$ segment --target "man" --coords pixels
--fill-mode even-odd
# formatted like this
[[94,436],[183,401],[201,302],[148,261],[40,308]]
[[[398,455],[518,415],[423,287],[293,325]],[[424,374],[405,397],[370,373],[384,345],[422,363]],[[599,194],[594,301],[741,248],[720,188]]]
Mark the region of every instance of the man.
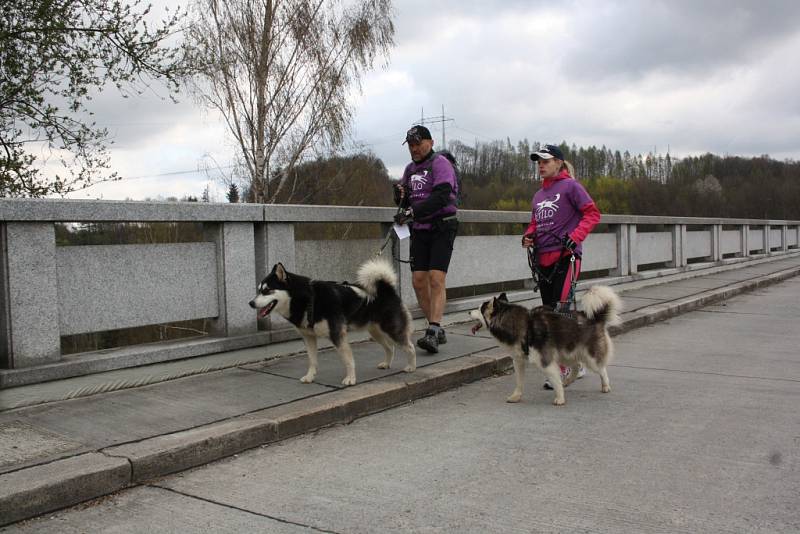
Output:
[[395,222],[400,224],[409,223],[411,232],[410,259],[412,274],[412,284],[420,307],[429,323],[424,336],[417,341],[417,345],[431,354],[438,352],[439,345],[446,343],[446,335],[441,323],[446,301],[446,276],[458,227],[457,212],[457,179],[455,169],[447,157],[433,151],[433,141],[430,131],[425,126],[417,125],[408,130],[404,144],[407,143],[412,162],[406,167],[402,178],[395,188],[395,201],[402,209],[395,217]]

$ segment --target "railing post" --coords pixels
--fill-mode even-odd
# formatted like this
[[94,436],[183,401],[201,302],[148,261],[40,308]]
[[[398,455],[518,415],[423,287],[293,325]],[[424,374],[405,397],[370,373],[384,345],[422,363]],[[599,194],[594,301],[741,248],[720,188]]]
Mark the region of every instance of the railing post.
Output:
[[280,262],[289,271],[297,271],[294,224],[290,223],[257,223],[255,227],[255,271],[256,283],[260,282],[271,270],[274,264]]
[[59,309],[57,291],[58,284],[56,266],[55,232],[53,223],[10,222],[0,227],[1,262],[0,277],[0,367],[11,368],[22,368],[60,361]]
[[796,224],[794,227],[795,233],[795,237],[794,244],[795,248],[799,248],[800,246],[800,224]]
[[[255,279],[251,296],[255,296],[255,289],[265,276],[270,273],[275,263],[281,262],[288,271],[296,271],[296,254],[294,225],[290,223],[256,223],[254,233],[255,267]],[[272,325],[270,316],[257,320],[265,330],[270,330]]]
[[678,268],[683,268],[688,264],[685,255],[685,250],[687,235],[687,226],[684,224],[674,224],[671,229],[672,241],[672,258],[671,267]]
[[781,224],[781,249],[784,253],[788,251],[787,236],[788,238],[788,227],[786,223]]
[[722,224],[714,224],[710,226],[711,241],[711,262],[718,262],[722,260]]
[[616,246],[616,268],[610,270],[610,274],[613,276],[628,276],[627,263],[627,226],[623,224],[614,225],[614,230]]
[[763,243],[764,248],[763,253],[770,256],[771,252],[770,235],[771,227],[768,222],[763,225]]
[[211,325],[212,334],[222,336],[232,336],[255,333],[257,329],[255,313],[249,308],[248,303],[254,296],[255,263],[253,246],[254,240],[253,224],[244,222],[225,222],[204,224],[206,239],[215,243],[217,252],[217,278],[219,301],[219,315]]
[[628,259],[627,257],[628,265],[628,270],[629,274],[634,274],[638,273],[638,260],[637,237],[637,226],[634,224],[630,224],[628,230]]
[[741,224],[740,227],[740,251],[741,249],[740,257],[746,258],[749,257],[750,250],[749,247],[749,236],[750,228],[748,224]]
[[612,271],[612,274],[616,276],[626,276],[637,273],[638,268],[638,262],[636,256],[635,246],[636,238],[636,225],[632,224],[619,224],[616,229],[617,255],[617,268]]

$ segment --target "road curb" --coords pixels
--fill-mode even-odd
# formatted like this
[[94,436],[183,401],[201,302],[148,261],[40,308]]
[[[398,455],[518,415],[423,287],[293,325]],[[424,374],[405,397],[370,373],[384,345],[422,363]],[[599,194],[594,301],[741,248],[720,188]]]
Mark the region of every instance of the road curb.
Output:
[[[347,424],[359,418],[401,405],[506,371],[511,365],[511,357],[501,349],[493,348],[482,352],[452,359],[421,368],[412,374],[401,373],[348,388],[307,398],[200,427],[106,448],[0,475],[0,526],[64,508],[160,477],[202,465],[260,446],[334,425]],[[800,266],[657,305],[642,308],[623,315],[623,322],[611,331],[615,335],[664,320],[737,295],[747,291],[773,284],[800,274]]]
[[129,485],[131,470],[129,460],[122,458],[111,458],[98,452],[92,452],[5,474],[0,477],[0,526],[4,525],[70,506],[123,489]]
[[726,300],[742,293],[783,281],[800,274],[800,267],[795,267],[753,279],[734,283],[724,287],[705,291],[683,298],[642,308],[630,313],[626,314],[622,323],[609,329],[612,335],[616,335],[671,318],[707,305]]
[[337,424],[347,424],[359,418],[428,396],[489,376],[503,364],[503,358],[476,355],[461,357],[424,368],[411,375],[395,375],[349,388],[307,398],[240,416],[233,419],[187,430],[102,449],[102,453],[110,457],[127,459],[131,466],[131,483],[136,484],[211,462],[261,445],[275,442]]

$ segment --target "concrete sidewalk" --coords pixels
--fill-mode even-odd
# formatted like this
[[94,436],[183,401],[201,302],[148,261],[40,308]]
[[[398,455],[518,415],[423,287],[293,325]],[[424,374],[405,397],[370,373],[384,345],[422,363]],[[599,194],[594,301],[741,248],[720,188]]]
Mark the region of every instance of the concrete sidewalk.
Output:
[[[345,389],[339,385],[343,372],[339,358],[329,349],[321,353],[319,374],[314,384],[303,385],[297,380],[307,369],[302,344],[297,341],[176,362],[119,371],[0,391],[0,526],[104,495],[157,477],[223,458],[253,447],[334,424],[339,424],[507,370],[511,359],[483,329],[480,336],[471,336],[466,311],[447,316],[448,342],[436,356],[418,355],[418,372],[405,374],[401,355],[391,370],[375,369],[383,353],[372,341],[354,345],[359,384]],[[800,274],[800,254],[794,253],[774,259],[689,272],[617,285],[626,310],[618,332],[649,324],[758,287]]]

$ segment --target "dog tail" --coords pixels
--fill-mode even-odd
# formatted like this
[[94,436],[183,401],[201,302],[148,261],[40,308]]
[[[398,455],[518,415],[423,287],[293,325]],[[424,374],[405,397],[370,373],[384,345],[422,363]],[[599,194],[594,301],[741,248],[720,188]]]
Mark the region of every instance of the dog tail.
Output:
[[392,292],[396,293],[398,284],[397,277],[393,267],[386,261],[379,258],[375,258],[364,263],[359,269],[357,275],[357,282],[364,288],[367,293],[373,297],[376,297],[382,285],[386,285],[390,286]]
[[619,314],[622,308],[621,302],[618,296],[610,287],[597,285],[590,287],[588,291],[583,295],[581,301],[584,312],[590,320],[601,323],[607,326],[619,324],[620,320]]

